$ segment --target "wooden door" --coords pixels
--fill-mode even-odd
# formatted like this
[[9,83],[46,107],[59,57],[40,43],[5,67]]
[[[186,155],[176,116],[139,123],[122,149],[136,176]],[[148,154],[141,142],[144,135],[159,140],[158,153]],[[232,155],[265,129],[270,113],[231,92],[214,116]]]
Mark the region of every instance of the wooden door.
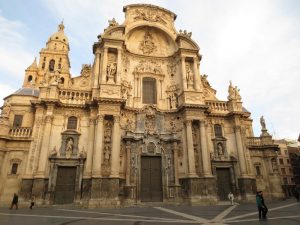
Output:
[[146,156],[141,158],[141,201],[146,202],[157,202],[162,201],[162,178],[161,161],[161,157],[150,157]]
[[228,168],[218,168],[216,169],[217,175],[217,181],[218,195],[220,200],[228,200],[228,196],[229,192],[232,192],[231,183],[230,173],[230,169]]
[[75,189],[76,173],[76,167],[60,167],[58,168],[57,177],[55,190],[55,194],[54,203],[57,204],[65,204],[72,203],[74,200]]

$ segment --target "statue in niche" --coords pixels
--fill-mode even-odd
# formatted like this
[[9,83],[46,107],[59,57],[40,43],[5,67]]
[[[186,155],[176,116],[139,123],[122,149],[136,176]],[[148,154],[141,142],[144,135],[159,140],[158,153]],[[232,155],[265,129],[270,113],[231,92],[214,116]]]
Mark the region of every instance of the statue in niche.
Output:
[[193,79],[193,77],[194,75],[192,70],[189,64],[187,64],[186,67],[186,77],[188,84],[192,84],[193,82],[194,77]]
[[266,130],[266,125],[265,120],[263,116],[261,116],[260,121],[260,125],[261,123],[262,130]]
[[218,155],[220,156],[224,155],[224,151],[222,143],[218,143],[217,146]]
[[110,146],[109,145],[105,145],[104,150],[104,164],[108,165],[107,164],[109,163],[110,159],[110,153],[111,155]]
[[109,121],[107,121],[106,124],[105,128],[106,127],[104,134],[104,142],[107,143],[111,142],[111,131],[112,123]]
[[4,117],[8,117],[10,113],[11,107],[11,105],[7,99],[4,103],[4,106],[3,104],[1,115]]
[[171,109],[176,109],[177,107],[177,94],[176,93],[172,93],[170,96],[170,105]]
[[67,142],[66,149],[65,150],[67,159],[68,158],[70,158],[73,152],[73,147],[74,143],[72,138],[69,138]]
[[110,81],[114,81],[116,75],[117,69],[117,64],[114,62],[107,65],[107,80]]

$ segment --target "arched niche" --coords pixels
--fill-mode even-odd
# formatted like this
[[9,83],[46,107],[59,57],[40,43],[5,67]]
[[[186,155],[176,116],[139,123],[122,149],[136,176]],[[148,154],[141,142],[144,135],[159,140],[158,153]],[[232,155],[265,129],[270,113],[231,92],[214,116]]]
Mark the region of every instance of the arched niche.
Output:
[[176,44],[174,40],[164,31],[156,27],[144,26],[141,26],[134,28],[129,32],[127,33],[126,38],[126,46],[128,51],[135,54],[150,56],[163,57],[167,57],[173,55],[178,49]]

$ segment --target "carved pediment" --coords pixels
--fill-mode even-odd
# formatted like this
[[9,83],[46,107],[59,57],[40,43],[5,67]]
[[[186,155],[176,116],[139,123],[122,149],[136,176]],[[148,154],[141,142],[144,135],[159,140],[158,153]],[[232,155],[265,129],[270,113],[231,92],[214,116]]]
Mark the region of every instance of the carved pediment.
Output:
[[145,73],[161,75],[163,74],[163,69],[162,71],[161,65],[158,64],[158,62],[151,60],[141,60],[134,70],[134,73]]

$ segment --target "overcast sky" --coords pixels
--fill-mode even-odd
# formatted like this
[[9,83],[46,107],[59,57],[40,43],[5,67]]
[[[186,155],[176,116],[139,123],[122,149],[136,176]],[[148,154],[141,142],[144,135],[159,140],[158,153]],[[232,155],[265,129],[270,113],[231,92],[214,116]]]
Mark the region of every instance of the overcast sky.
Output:
[[[239,87],[244,106],[252,113],[254,132],[257,137],[260,133],[259,117],[264,115],[269,132],[277,138],[288,138],[297,139],[300,131],[300,90],[300,1],[294,0],[192,0],[183,0],[153,1],[142,2],[160,6],[170,10],[178,15],[175,23],[177,30],[184,29],[193,33],[192,37],[200,47],[200,52],[203,56],[199,73],[208,75],[209,82],[217,91],[217,97],[221,100],[227,100],[227,89],[230,80]],[[63,18],[66,27],[64,32],[69,36],[70,46],[70,55],[72,76],[77,76],[80,72],[81,64],[93,63],[92,44],[108,25],[108,20],[114,17],[121,24],[124,20],[123,5],[141,2],[133,1],[109,0],[36,0],[27,1],[19,0],[0,1],[0,105],[4,104],[2,99],[22,86],[24,71],[33,61],[35,56],[39,57],[39,51],[44,47],[50,35],[57,31],[57,26]]]

